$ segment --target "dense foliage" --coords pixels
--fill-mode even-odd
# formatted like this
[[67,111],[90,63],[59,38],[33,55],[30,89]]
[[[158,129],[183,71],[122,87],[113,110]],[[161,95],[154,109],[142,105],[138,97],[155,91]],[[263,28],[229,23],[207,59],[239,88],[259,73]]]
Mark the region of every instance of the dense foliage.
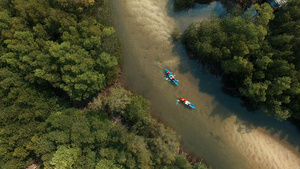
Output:
[[116,79],[118,72],[117,64],[120,56],[110,47],[116,49],[119,47],[110,45],[115,42],[106,39],[112,39],[116,36],[113,28],[101,24],[91,17],[74,13],[68,13],[58,8],[54,8],[58,2],[51,4],[46,0],[39,1],[33,0],[24,1],[22,0],[14,0],[9,10],[2,10],[0,14],[1,28],[1,42],[2,46],[1,55],[1,65],[16,73],[20,73],[29,82],[33,84],[48,85],[67,93],[72,100],[80,100],[85,99],[91,96],[96,92],[104,88],[108,84],[110,84]]
[[300,99],[300,73],[299,69],[300,33],[300,9],[300,2],[296,0],[291,0],[287,5],[279,9],[275,16],[272,9],[268,4],[256,5],[253,7],[257,13],[253,12],[253,9],[239,16],[232,15],[222,18],[215,17],[210,21],[204,21],[198,24],[194,23],[187,29],[184,35],[184,43],[188,53],[191,57],[214,67],[219,67],[220,74],[232,83],[234,87],[247,102],[251,102],[252,106],[260,109],[270,115],[274,115],[280,119],[286,119],[290,117],[300,119],[300,111],[299,107]]
[[[83,110],[79,110],[63,104],[56,96],[48,94],[42,90],[38,90],[22,81],[14,78],[19,77],[15,74],[9,74],[12,75],[0,80],[10,83],[10,89],[5,90],[1,90],[1,106],[2,110],[0,113],[1,120],[0,145],[0,162],[1,168],[25,168],[35,161],[43,161],[44,168],[58,168],[62,169],[71,168],[97,168],[101,169],[120,168],[150,168],[154,167],[159,168],[200,168],[202,165],[191,166],[185,157],[179,154],[179,138],[174,131],[157,122],[150,117],[150,103],[140,96],[136,96],[120,87],[110,89],[110,94],[106,96],[100,95],[93,100],[89,105],[89,109]],[[112,109],[109,102],[112,99],[122,100],[117,106]],[[114,117],[115,121],[109,117],[105,111],[111,112],[110,116]],[[123,100],[125,95],[128,101]]]
[[[191,166],[185,156],[179,155],[179,138],[174,131],[157,122],[151,118],[149,101],[126,90],[121,87],[113,87],[107,89],[108,85],[113,84],[117,77],[119,71],[118,64],[120,57],[120,46],[113,28],[107,24],[108,19],[107,0],[96,1],[92,0],[8,0],[0,2],[0,110],[0,168],[7,169],[13,169],[26,168],[33,163],[41,165],[41,168],[57,168],[61,169],[76,168],[96,169],[141,168],[187,168],[203,168],[202,164]],[[73,108],[71,103],[89,98],[102,90],[102,94],[98,96],[83,109]]]

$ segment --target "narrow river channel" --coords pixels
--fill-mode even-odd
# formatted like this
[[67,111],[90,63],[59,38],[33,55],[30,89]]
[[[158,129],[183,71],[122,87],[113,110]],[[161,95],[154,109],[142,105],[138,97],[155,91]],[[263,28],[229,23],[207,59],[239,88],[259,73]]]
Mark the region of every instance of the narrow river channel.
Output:
[[[207,19],[213,11],[222,16],[225,11],[220,3],[214,2],[208,5],[199,5],[194,9],[176,14],[172,10],[172,0],[110,0],[115,16],[114,24],[124,46],[122,71],[128,85],[131,89],[142,95],[151,101],[153,116],[170,126],[180,135],[184,149],[194,155],[203,158],[215,168],[220,169],[276,169],[300,169],[300,132],[292,125],[288,121],[280,122],[259,112],[251,113],[241,106],[241,101],[222,92],[219,80],[202,71],[195,61],[188,59],[182,45],[171,41],[170,34],[175,27],[184,30],[192,22]],[[173,72],[179,80],[179,86],[175,86],[167,80],[164,72],[165,67]],[[188,99],[196,106],[196,110],[192,110],[181,104],[175,103],[179,96]]]

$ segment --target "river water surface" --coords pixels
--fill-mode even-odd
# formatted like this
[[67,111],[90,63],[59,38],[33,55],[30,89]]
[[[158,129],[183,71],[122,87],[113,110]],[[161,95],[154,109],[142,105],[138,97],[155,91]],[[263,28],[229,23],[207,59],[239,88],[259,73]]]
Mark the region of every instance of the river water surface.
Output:
[[[214,2],[208,5],[197,5],[195,9],[178,13],[172,11],[172,1],[168,0],[110,0],[116,18],[114,22],[117,32],[124,46],[124,59],[122,67],[123,76],[131,89],[141,94],[151,101],[153,115],[171,127],[181,136],[182,144],[185,150],[199,157],[203,158],[215,168],[220,169],[271,169],[275,168],[282,169],[300,169],[300,135],[298,130],[288,122],[280,122],[259,112],[251,113],[241,106],[241,101],[222,92],[219,80],[202,71],[195,61],[188,59],[182,44],[172,42],[170,35],[175,26],[183,31],[192,22],[208,19],[212,12],[222,15],[225,11],[220,3]],[[174,73],[179,81],[179,86],[175,86],[170,82],[166,80],[165,67]],[[188,99],[196,106],[196,110],[192,110],[176,101],[179,96]]]

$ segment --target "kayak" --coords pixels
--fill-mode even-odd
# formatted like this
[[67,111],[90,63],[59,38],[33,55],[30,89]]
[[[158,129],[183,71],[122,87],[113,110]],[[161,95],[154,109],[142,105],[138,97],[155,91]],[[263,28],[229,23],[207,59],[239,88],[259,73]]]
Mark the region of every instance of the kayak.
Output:
[[179,97],[179,100],[190,107],[194,109],[196,109],[194,105],[193,104],[182,97]]
[[175,78],[173,74],[172,76],[172,74],[169,70],[165,69],[165,71],[168,77],[171,81],[177,85],[178,85],[178,82]]

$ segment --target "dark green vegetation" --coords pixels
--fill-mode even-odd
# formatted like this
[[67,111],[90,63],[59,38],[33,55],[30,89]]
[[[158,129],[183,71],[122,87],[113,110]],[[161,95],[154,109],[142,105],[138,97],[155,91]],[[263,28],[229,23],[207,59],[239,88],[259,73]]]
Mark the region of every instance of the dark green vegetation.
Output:
[[[150,102],[139,96],[135,95],[120,87],[106,88],[115,82],[119,73],[118,63],[121,57],[120,52],[121,46],[118,41],[114,30],[109,24],[109,12],[106,0],[92,1],[74,0],[1,0],[0,5],[0,99],[0,168],[7,169],[14,169],[25,168],[33,163],[42,163],[42,168],[57,168],[61,169],[74,168],[96,169],[139,168],[168,168],[172,169],[181,168],[203,168],[202,165],[191,166],[185,156],[179,155],[179,137],[170,129],[152,119],[150,115]],[[72,105],[83,105],[100,91],[103,92],[84,108],[76,108]]]
[[114,28],[103,25],[87,15],[82,14],[78,11],[68,13],[62,10],[65,8],[58,9],[53,7],[60,5],[53,1],[29,1],[15,0],[11,2],[12,7],[1,11],[1,43],[2,47],[1,52],[1,66],[24,77],[25,80],[32,84],[46,86],[54,88],[59,91],[62,95],[66,94],[73,100],[80,100],[85,99],[91,96],[97,91],[101,90],[107,85],[112,83],[116,78],[118,74],[118,70],[117,66],[120,55],[115,51],[119,48],[114,45],[115,37]]
[[195,0],[175,0],[174,3],[174,9],[177,11],[189,8],[190,7],[195,3]]
[[194,23],[187,29],[183,36],[183,40],[187,51],[190,57],[199,60],[208,67],[213,67],[217,70],[217,74],[222,76],[227,83],[226,88],[239,95],[248,103],[254,107],[262,110],[269,115],[274,115],[280,119],[286,119],[291,117],[296,119],[300,119],[300,38],[300,0],[291,0],[287,5],[279,9],[274,16],[272,8],[268,4],[256,5],[254,7],[258,13],[255,17],[249,13],[238,15],[242,12],[235,11],[224,18],[213,17],[212,21],[204,21],[200,23]]

